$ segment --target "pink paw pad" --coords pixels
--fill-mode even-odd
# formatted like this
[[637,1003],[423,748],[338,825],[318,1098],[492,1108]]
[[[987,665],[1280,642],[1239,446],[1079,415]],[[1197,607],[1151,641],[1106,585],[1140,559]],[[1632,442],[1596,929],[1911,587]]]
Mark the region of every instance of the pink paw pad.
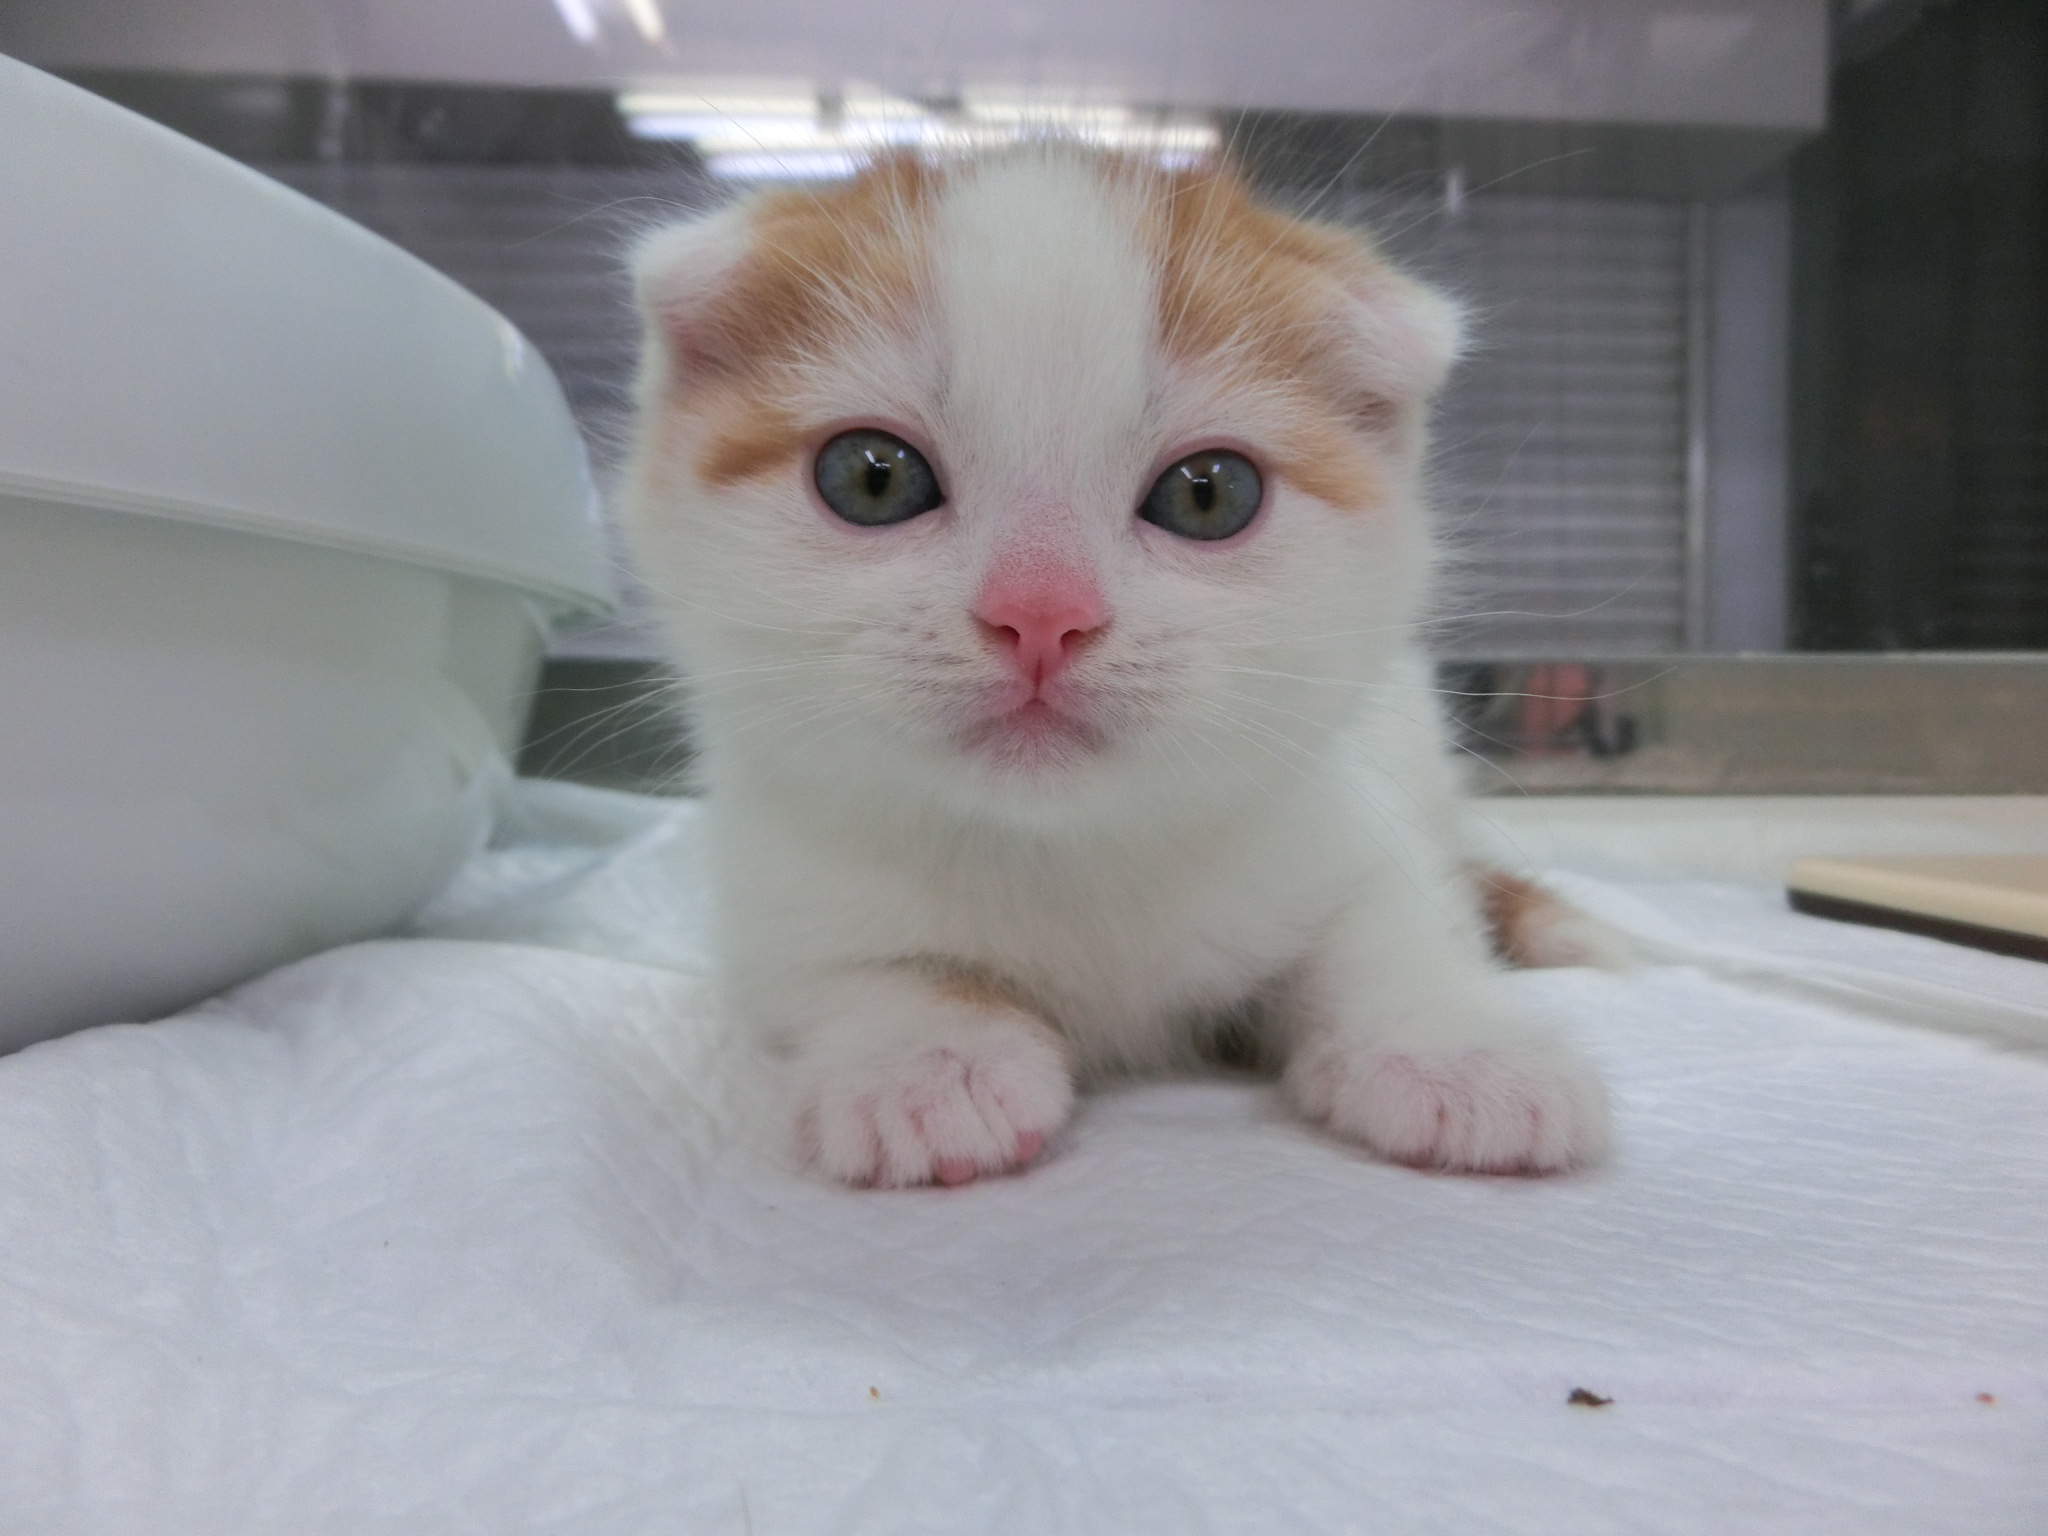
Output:
[[1604,1147],[1608,1128],[1605,1095],[1591,1069],[1565,1049],[1476,1048],[1442,1055],[1324,1045],[1289,1073],[1297,1097],[1309,1115],[1393,1160],[1416,1166],[1489,1173],[1545,1173],[1592,1161]]
[[892,1068],[869,1071],[859,1083],[822,1081],[798,1114],[799,1137],[806,1158],[838,1181],[858,1186],[965,1185],[981,1177],[1019,1169],[1036,1158],[1071,1108],[1072,1089],[1063,1055],[1050,1039],[1020,1030],[989,1029],[984,1039],[927,1050]]

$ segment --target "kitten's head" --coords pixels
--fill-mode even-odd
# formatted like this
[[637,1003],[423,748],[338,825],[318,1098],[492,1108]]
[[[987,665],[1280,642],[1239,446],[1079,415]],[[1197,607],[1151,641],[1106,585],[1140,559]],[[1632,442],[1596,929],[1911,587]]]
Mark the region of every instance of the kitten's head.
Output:
[[1071,147],[1043,146],[938,166],[903,157],[828,189],[773,192],[647,239],[637,269],[649,334],[628,516],[644,575],[666,605],[711,763],[1033,819],[1148,798],[1202,799],[1297,774],[1405,641],[1426,594],[1429,549],[1417,480],[1423,416],[1458,344],[1455,309],[1388,266],[1357,236],[1262,209],[1228,171],[1167,172]]

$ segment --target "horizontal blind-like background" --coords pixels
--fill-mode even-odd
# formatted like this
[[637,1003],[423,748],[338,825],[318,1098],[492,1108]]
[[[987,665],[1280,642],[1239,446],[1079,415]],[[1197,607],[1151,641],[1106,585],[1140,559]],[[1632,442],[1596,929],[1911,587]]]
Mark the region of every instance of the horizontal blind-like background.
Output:
[[[1456,202],[1360,189],[1316,200],[1319,215],[1374,228],[1397,258],[1456,293],[1470,308],[1473,344],[1444,399],[1439,419],[1433,483],[1453,566],[1440,649],[1465,656],[1576,656],[1678,649],[1685,635],[1688,206],[1668,201],[1477,194]],[[267,171],[417,254],[507,315],[550,360],[587,435],[602,480],[619,461],[638,340],[622,254],[635,231],[715,204],[722,192],[688,170],[397,164],[288,165]],[[565,653],[658,655],[642,601],[631,598],[619,624],[560,642]]]
[[1441,401],[1435,432],[1435,497],[1452,560],[1442,650],[1466,655],[1502,657],[1619,654],[1680,649],[1685,635],[1690,220],[1687,204],[1660,201],[1504,195],[1466,196],[1459,205],[1365,194],[1349,197],[1328,212],[1377,231],[1392,256],[1458,295],[1468,306],[1470,349]]

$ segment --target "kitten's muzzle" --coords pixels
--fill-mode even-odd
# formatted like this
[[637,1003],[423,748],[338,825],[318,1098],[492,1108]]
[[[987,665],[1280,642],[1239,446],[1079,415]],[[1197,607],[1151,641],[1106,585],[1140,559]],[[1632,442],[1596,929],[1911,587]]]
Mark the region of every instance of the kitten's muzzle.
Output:
[[1108,625],[1107,607],[1099,588],[1090,578],[1069,571],[1057,570],[992,581],[983,589],[972,610],[978,627],[1000,655],[1031,687],[1034,695],[1067,668],[1083,648]]

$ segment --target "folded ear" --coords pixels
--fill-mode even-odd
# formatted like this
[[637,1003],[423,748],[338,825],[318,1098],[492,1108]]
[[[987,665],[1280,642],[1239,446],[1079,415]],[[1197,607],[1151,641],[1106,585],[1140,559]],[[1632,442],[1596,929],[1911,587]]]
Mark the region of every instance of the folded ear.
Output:
[[637,301],[645,324],[649,349],[660,347],[673,377],[685,381],[728,371],[740,361],[723,303],[753,242],[747,208],[735,205],[707,216],[656,230],[639,240],[631,259]]
[[1344,286],[1348,301],[1346,322],[1354,348],[1355,367],[1371,388],[1400,405],[1425,403],[1439,391],[1463,349],[1465,330],[1462,305],[1441,291],[1404,275],[1376,259],[1364,269],[1348,276]]

